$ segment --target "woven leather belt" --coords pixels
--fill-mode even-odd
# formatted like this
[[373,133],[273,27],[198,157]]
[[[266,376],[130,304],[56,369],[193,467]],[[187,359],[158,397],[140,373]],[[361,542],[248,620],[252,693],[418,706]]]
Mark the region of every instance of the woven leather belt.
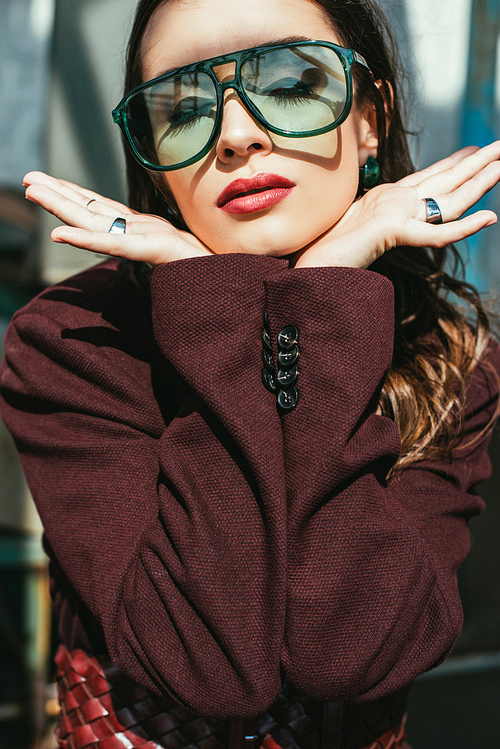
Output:
[[405,741],[404,729],[406,690],[374,703],[352,706],[335,703],[321,703],[299,695],[287,685],[266,713],[251,720],[206,718],[195,714],[168,698],[161,698],[136,683],[104,656],[92,657],[80,650],[69,651],[61,644],[56,656],[58,671],[58,686],[61,711],[56,733],[61,749],[258,749],[397,749],[409,749]]

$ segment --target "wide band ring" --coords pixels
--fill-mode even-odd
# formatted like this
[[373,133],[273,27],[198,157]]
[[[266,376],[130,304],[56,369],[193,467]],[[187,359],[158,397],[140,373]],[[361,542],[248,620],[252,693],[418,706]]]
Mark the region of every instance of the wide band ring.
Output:
[[426,222],[433,224],[443,224],[443,217],[440,209],[436,201],[432,198],[425,198],[424,201],[426,205]]
[[125,234],[126,230],[126,219],[120,217],[115,219],[113,223],[108,232],[108,233],[113,234]]

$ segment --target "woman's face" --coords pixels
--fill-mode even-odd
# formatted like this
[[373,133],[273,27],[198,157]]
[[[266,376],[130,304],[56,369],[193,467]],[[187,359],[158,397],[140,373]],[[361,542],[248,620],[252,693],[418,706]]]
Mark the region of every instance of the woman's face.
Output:
[[[270,133],[253,119],[231,88],[225,94],[222,128],[217,142],[209,154],[193,165],[161,175],[173,193],[188,228],[215,253],[242,252],[265,255],[284,256],[304,247],[331,227],[340,219],[354,200],[358,186],[359,166],[365,164],[368,155],[376,156],[377,141],[373,117],[365,119],[354,105],[348,118],[340,127],[323,135],[306,138],[288,138]],[[339,43],[338,37],[320,8],[307,0],[170,0],[153,14],[142,40],[143,77],[145,81],[161,75],[164,70],[185,65],[211,57],[296,36]],[[233,181],[267,174],[278,175],[288,187],[280,192],[278,202],[259,197],[253,205],[220,205],[220,195]],[[219,71],[220,80],[232,79],[234,67],[233,63]]]

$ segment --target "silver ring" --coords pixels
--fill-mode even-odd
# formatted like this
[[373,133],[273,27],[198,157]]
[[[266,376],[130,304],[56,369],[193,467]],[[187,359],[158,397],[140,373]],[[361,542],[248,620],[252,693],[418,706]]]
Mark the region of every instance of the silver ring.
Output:
[[126,220],[123,218],[116,218],[113,223],[108,232],[108,233],[113,234],[125,234],[126,228]]
[[443,224],[443,217],[440,209],[436,201],[432,198],[425,198],[424,201],[426,205],[426,222],[433,224]]
[[96,199],[91,199],[87,202],[86,207],[87,209],[88,207],[91,203],[96,201]]

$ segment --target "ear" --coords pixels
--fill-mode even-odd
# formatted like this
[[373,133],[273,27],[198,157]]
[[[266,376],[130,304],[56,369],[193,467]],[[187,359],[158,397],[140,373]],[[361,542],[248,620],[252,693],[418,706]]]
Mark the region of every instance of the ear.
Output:
[[[369,155],[376,159],[379,141],[379,135],[377,125],[376,109],[372,103],[367,101],[359,111],[358,124],[359,165],[364,167]],[[389,128],[390,114],[392,112],[394,103],[394,92],[391,83],[388,81],[378,80],[373,83],[378,90],[382,98],[385,112],[385,137],[387,138]]]
[[378,133],[376,111],[374,107],[367,103],[363,108],[359,110],[359,115],[357,119],[358,158],[359,167],[363,167],[366,163],[369,156],[377,159],[378,146],[379,142]]

